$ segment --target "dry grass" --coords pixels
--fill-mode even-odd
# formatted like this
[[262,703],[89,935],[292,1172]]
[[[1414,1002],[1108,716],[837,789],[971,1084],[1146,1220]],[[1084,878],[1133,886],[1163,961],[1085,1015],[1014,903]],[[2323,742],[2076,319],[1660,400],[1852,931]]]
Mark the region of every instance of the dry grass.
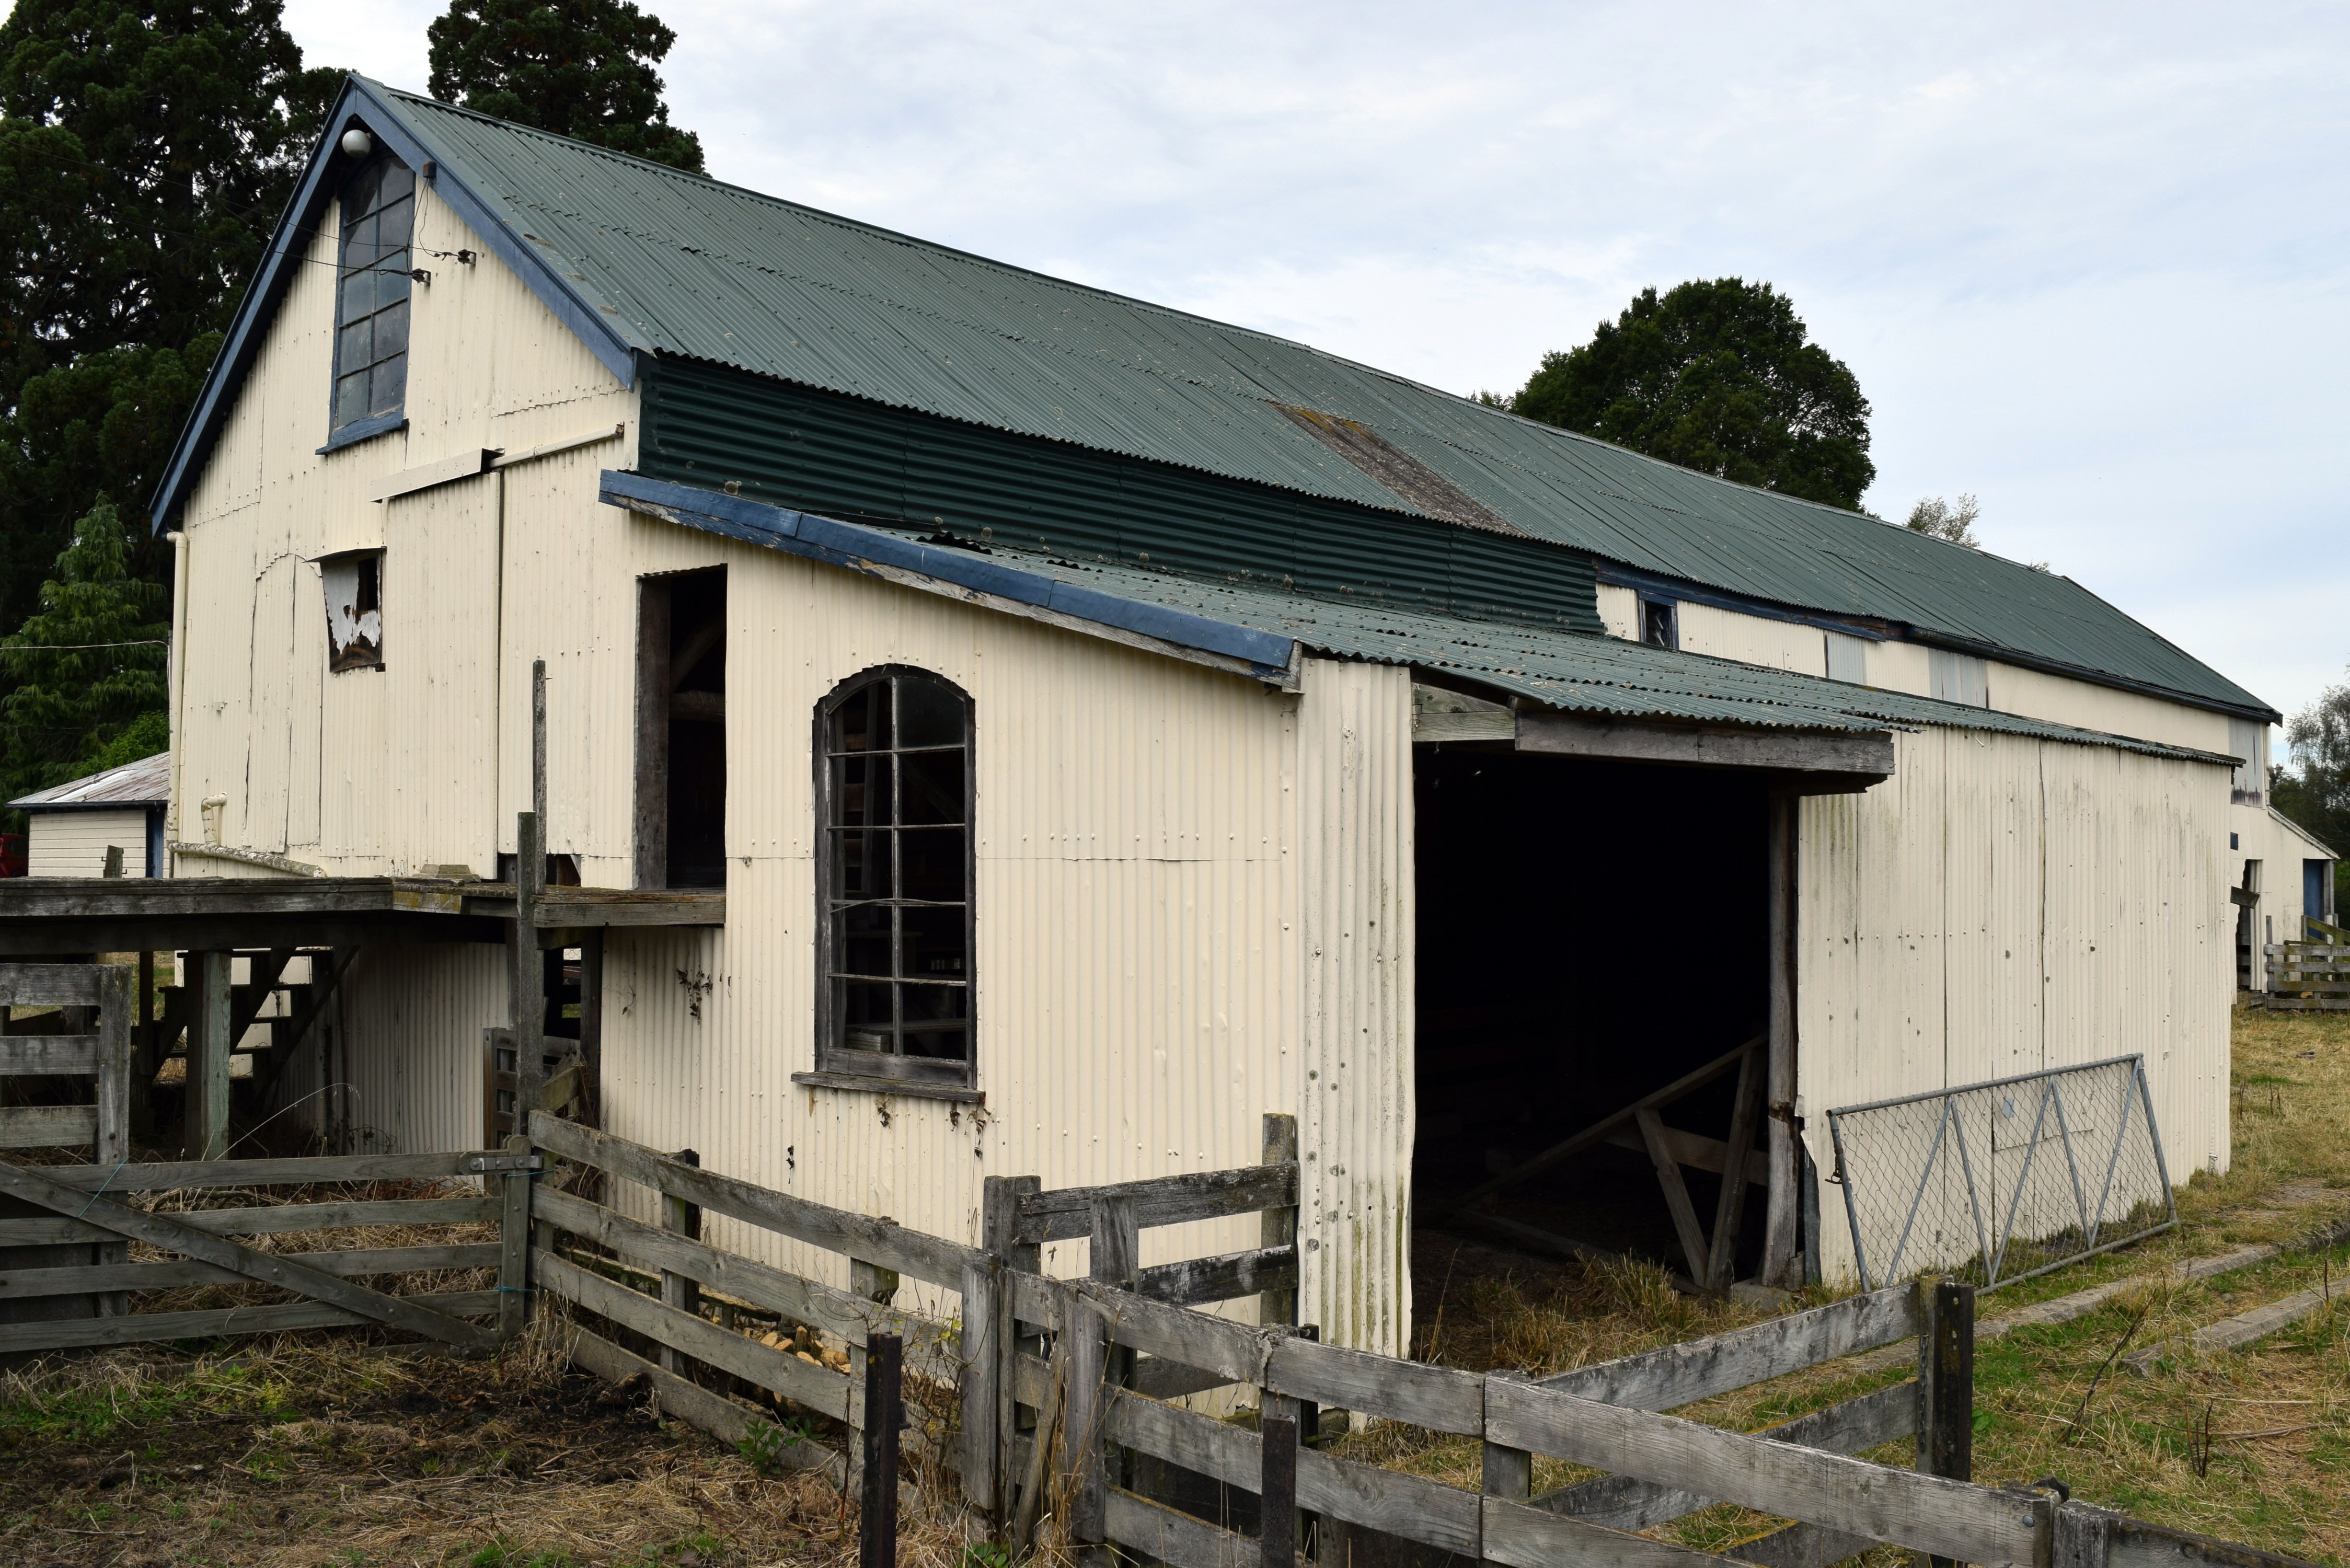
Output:
[[[784,1563],[822,1568],[853,1560],[857,1547],[855,1506],[820,1476],[763,1467],[567,1366],[559,1317],[489,1363],[432,1355],[353,1334],[289,1336],[201,1355],[121,1352],[16,1372],[0,1383],[0,1561],[80,1568],[161,1568],[166,1564],[309,1568],[323,1564],[411,1568],[738,1568]],[[911,1568],[958,1568],[965,1552],[955,1525],[910,1516],[902,1524],[901,1560]]]
[[[2161,1265],[2254,1241],[2290,1243],[2350,1206],[2350,1017],[2243,1012],[2235,1021],[2234,1158],[2225,1178],[2199,1173],[2179,1194],[2181,1222],[2175,1233],[1981,1297],[1983,1319],[2114,1279],[2149,1277],[2073,1324],[2020,1331],[1978,1347],[1975,1477],[1994,1485],[2058,1475],[2082,1498],[2165,1523],[2325,1563],[2350,1563],[2350,1303],[2337,1305],[2241,1351],[2175,1359],[2145,1376],[2118,1366],[2117,1342],[2145,1347],[2333,1278],[2350,1283],[2350,1247],[2286,1254],[2263,1265],[2200,1282],[2153,1278]],[[1417,1279],[1443,1281],[1435,1301],[1422,1303],[1421,1357],[1473,1369],[1560,1370],[1754,1321],[1765,1312],[1677,1297],[1659,1267],[1552,1265],[1448,1239],[1415,1257]],[[1733,1429],[1753,1430],[1904,1377],[1905,1368],[1846,1361],[1678,1412]],[[1476,1443],[1384,1423],[1344,1439],[1343,1454],[1475,1488],[1482,1462]],[[1653,1532],[1713,1550],[1773,1525],[1767,1516],[1723,1506]],[[1538,1490],[1590,1473],[1538,1460]],[[1907,1441],[1868,1456],[1890,1464],[1914,1462]]]

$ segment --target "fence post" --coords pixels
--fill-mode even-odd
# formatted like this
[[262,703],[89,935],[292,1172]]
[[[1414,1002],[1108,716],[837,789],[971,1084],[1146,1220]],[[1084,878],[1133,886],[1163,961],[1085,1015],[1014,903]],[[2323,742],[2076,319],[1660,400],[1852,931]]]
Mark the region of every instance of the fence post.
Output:
[[188,972],[182,982],[190,990],[183,1124],[183,1157],[195,1162],[226,1157],[230,1059],[234,1043],[229,1037],[234,953],[224,950],[188,952]]
[[[661,1196],[662,1229],[696,1241],[701,1240],[702,1213],[699,1206],[663,1192]],[[665,1269],[660,1273],[661,1299],[665,1305],[690,1314],[698,1314],[699,1291],[697,1282],[684,1275]],[[676,1375],[690,1376],[693,1363],[683,1354],[664,1345],[660,1352],[662,1369]],[[697,1168],[700,1163],[697,1150],[681,1149],[672,1158],[681,1163]],[[517,1114],[522,1115],[518,1093]],[[518,1071],[517,1085],[524,1081]]]
[[[1919,1471],[1959,1480],[1971,1480],[1975,1287],[1946,1280],[1920,1280],[1917,1287],[1919,1293],[1919,1413],[1917,1467]],[[1953,1568],[1950,1559],[1931,1557],[1932,1568]]]
[[862,1438],[859,1568],[895,1568],[897,1557],[897,1524],[902,1356],[902,1338],[894,1333],[868,1333],[863,1370],[864,1421]]
[[[96,1080],[97,1125],[93,1163],[111,1169],[128,1161],[131,1152],[130,1138],[134,1043],[133,1029],[134,990],[132,971],[124,966],[98,967],[99,1070]],[[94,1316],[128,1316],[130,1307],[128,1292],[99,1293],[93,1299]],[[110,1241],[95,1244],[91,1261],[100,1265],[128,1262],[128,1241]]]
[[[1139,1220],[1135,1200],[1130,1198],[1101,1198],[1092,1202],[1088,1277],[1129,1293],[1139,1288]],[[1130,1383],[1135,1352],[1122,1346],[1112,1346],[1101,1356],[1101,1410],[1106,1419],[1113,1392]],[[1097,1460],[1097,1471],[1120,1487],[1130,1487],[1133,1482],[1131,1452],[1096,1437],[1088,1445]]]
[[[503,1178],[500,1241],[498,1334],[502,1342],[511,1342],[524,1328],[528,1317],[531,1175],[527,1170],[509,1171]],[[504,1138],[503,1148],[509,1154],[528,1155],[531,1146],[528,1137],[518,1132]]]
[[[1016,1241],[1019,1197],[1041,1190],[1041,1179],[1034,1176],[1008,1177],[988,1176],[983,1182],[983,1247],[996,1259],[1002,1292],[996,1345],[996,1471],[999,1486],[998,1518],[1009,1517],[1019,1501],[1013,1496],[1012,1444],[1018,1432],[1015,1358],[1020,1353],[1042,1354],[1042,1335],[1023,1331],[1011,1307],[1012,1272],[1040,1273],[1041,1247]],[[1043,1444],[1050,1434],[1040,1429],[1035,1440]]]
[[2112,1516],[2088,1505],[2067,1501],[2055,1510],[2053,1516],[2051,1568],[2107,1568],[2112,1545]]
[[1294,1416],[1271,1414],[1283,1397],[1268,1396],[1261,1419],[1260,1541],[1260,1568],[1294,1568],[1298,1522],[1296,1504],[1296,1474],[1299,1426]]
[[[1523,1501],[1532,1497],[1533,1452],[1485,1441],[1482,1445],[1482,1475],[1481,1491],[1485,1495],[1505,1500]],[[1485,1379],[1487,1385],[1509,1375],[1492,1371]]]
[[1080,1562],[1095,1568],[1107,1556],[1100,1547],[1106,1537],[1106,1495],[1104,1488],[1102,1428],[1105,1407],[1106,1325],[1083,1295],[1072,1293],[1065,1309],[1063,1333],[1068,1355],[1068,1381],[1064,1409],[1064,1460],[1067,1475],[1067,1529],[1070,1544]]
[[960,1406],[962,1488],[966,1502],[992,1512],[997,1508],[998,1484],[995,1470],[999,1445],[995,1424],[998,1407],[997,1376],[1001,1363],[996,1345],[1005,1324],[996,1260],[991,1258],[983,1263],[968,1264],[962,1271],[962,1314],[960,1346],[962,1367]]
[[[1268,1112],[1263,1118],[1261,1163],[1266,1165],[1296,1164],[1299,1155],[1295,1116]],[[1296,1245],[1298,1209],[1294,1205],[1262,1211],[1260,1246],[1265,1248]],[[1295,1324],[1298,1319],[1298,1291],[1294,1289],[1266,1291],[1260,1297],[1259,1324]]]
[[[849,1261],[850,1283],[852,1291],[862,1299],[878,1303],[885,1303],[893,1300],[900,1282],[897,1272],[852,1256]],[[861,1386],[868,1376],[869,1351],[867,1345],[852,1344],[848,1350],[852,1384]],[[853,1465],[861,1472],[864,1447],[853,1450]],[[872,1417],[868,1410],[866,1419],[868,1430]]]

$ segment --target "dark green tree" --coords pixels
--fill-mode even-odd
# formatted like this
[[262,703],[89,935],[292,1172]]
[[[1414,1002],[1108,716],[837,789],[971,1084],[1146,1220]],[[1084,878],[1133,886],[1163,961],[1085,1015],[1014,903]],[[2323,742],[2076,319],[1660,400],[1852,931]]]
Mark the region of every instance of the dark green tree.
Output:
[[[2342,855],[2350,856],[2350,681],[2328,688],[2310,707],[2293,716],[2287,726],[2287,738],[2294,766],[2271,765],[2271,800],[2278,809]],[[2337,912],[2350,914],[2350,857],[2336,862]]]
[[111,503],[101,502],[77,524],[72,543],[57,557],[55,576],[40,585],[40,607],[17,634],[0,641],[0,659],[14,680],[14,689],[0,703],[0,749],[5,749],[8,797],[69,780],[106,765],[153,753],[168,745],[166,589],[130,574],[130,535]]
[[1768,286],[1732,278],[1682,283],[1662,295],[1646,288],[1614,322],[1601,322],[1590,342],[1569,351],[1552,351],[1508,404],[1513,411],[1724,478],[1855,510],[1876,473],[1868,453],[1868,405],[1849,369],[1814,343],[1787,297]]
[[[282,26],[279,0],[20,0],[0,28],[0,627],[15,627],[33,609],[43,575],[79,519],[103,501],[127,518],[141,520],[157,473],[286,202],[339,74],[301,70],[299,52]],[[168,562],[140,535],[134,567],[159,576]]]
[[702,172],[704,160],[697,135],[670,126],[656,65],[667,56],[677,36],[656,16],[623,0],[452,0],[449,11],[429,26],[430,91],[437,98],[490,115],[687,171]]

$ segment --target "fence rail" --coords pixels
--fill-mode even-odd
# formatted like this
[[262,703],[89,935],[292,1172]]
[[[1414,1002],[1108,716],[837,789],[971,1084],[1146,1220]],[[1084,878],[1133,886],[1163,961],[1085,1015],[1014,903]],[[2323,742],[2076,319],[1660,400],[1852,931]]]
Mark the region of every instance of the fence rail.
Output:
[[[78,1270],[79,1289],[144,1289],[151,1281],[276,1282],[307,1299],[254,1307],[28,1325],[45,1346],[372,1322],[484,1350],[518,1332],[531,1290],[567,1302],[584,1317],[574,1359],[604,1377],[644,1377],[665,1411],[850,1484],[856,1449],[795,1439],[782,1428],[787,1407],[866,1430],[868,1346],[903,1345],[910,1449],[958,1472],[963,1499],[1002,1519],[1017,1551],[1053,1494],[1077,1556],[1099,1564],[1114,1544],[1185,1568],[1288,1568],[1301,1516],[1326,1532],[1378,1532],[1480,1562],[1543,1568],[1569,1561],[1633,1568],[1721,1562],[1719,1555],[1634,1533],[1716,1502],[1734,1502],[1794,1522],[1732,1550],[1743,1561],[1815,1568],[1880,1542],[1957,1561],[2060,1568],[2287,1562],[2028,1492],[1970,1481],[1972,1288],[1945,1283],[1886,1289],[1725,1334],[1544,1377],[1464,1372],[1330,1345],[1280,1314],[1295,1302],[1295,1124],[1268,1117],[1263,1167],[1049,1193],[1032,1179],[993,1179],[986,1195],[987,1248],[972,1248],[764,1189],[540,1112],[504,1150],[432,1157],[128,1167],[112,1174],[148,1190],[373,1173],[480,1175],[496,1189],[484,1197],[287,1206],[325,1225],[453,1202],[466,1219],[497,1218],[498,1241],[336,1254],[255,1252],[234,1241],[278,1211],[257,1207],[163,1215],[130,1209],[105,1171],[0,1166],[0,1189],[49,1209],[58,1222],[177,1251],[180,1260]],[[1836,1357],[1916,1337],[1920,1376],[1753,1434],[1690,1421],[1669,1411]],[[1320,1446],[1320,1414],[1332,1408],[1478,1441],[1484,1472],[1475,1490],[1350,1459]],[[1251,1537],[1143,1494],[1128,1468],[1139,1454],[1257,1496],[1263,1529]],[[1143,1228],[1258,1213],[1263,1247],[1155,1271],[1138,1264]],[[699,1235],[704,1210],[833,1254],[846,1262],[847,1289],[717,1247]],[[359,1282],[398,1266],[476,1267],[495,1262],[498,1289],[392,1297]],[[630,1204],[533,1179],[544,1154],[647,1189],[660,1223],[622,1211]],[[1260,1412],[1257,1430],[1153,1396],[1235,1385]],[[1043,1240],[1087,1239],[1090,1279],[1050,1279],[1036,1269]],[[904,1275],[943,1286],[961,1299],[952,1320],[894,1305]],[[1532,1496],[1535,1456],[1596,1468],[1601,1478]],[[847,1349],[847,1372],[785,1341],[782,1329],[817,1331]],[[1916,1433],[1921,1466],[1900,1469],[1853,1455]],[[1259,1324],[1197,1310],[1201,1293],[1259,1298]]]
[[2334,940],[2271,943],[2264,948],[2269,984],[2258,1005],[2278,1011],[2350,1011],[2350,945]]

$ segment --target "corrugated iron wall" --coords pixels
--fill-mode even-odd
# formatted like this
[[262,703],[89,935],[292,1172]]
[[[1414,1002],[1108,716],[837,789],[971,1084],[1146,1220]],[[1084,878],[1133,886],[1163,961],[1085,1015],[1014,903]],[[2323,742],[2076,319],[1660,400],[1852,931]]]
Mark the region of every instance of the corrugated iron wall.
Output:
[[1677,607],[1679,645],[1683,650],[1815,676],[1826,675],[1825,635],[1819,628],[1725,610],[1686,600]]
[[[484,1147],[484,1029],[504,1024],[509,1014],[505,949],[484,945],[384,943],[362,950],[286,1070],[276,1098],[287,1120],[319,1135],[348,1127],[348,1152],[423,1152]],[[298,968],[288,980],[304,979]]]
[[[629,522],[638,567],[729,564],[728,928],[722,933],[614,932],[607,954],[606,1118],[621,1136],[699,1152],[706,1164],[816,1199],[975,1241],[983,1176],[1035,1174],[1052,1188],[1249,1164],[1259,1158],[1263,1113],[1297,1110],[1299,987],[1295,829],[1299,699],[1248,680],[662,524]],[[791,1085],[790,1074],[813,1067],[813,805],[808,750],[815,703],[846,676],[886,661],[935,670],[974,699],[977,1062],[985,1108]],[[1253,1220],[1145,1233],[1146,1262],[1254,1244]],[[1048,1267],[1082,1270],[1083,1244],[1054,1247]],[[550,815],[566,822],[565,781],[550,781]],[[633,579],[619,572],[603,591],[633,595]],[[599,749],[625,759],[630,748],[615,735]]]
[[1301,1235],[1304,1247],[1301,1312],[1317,1311],[1325,1339],[1394,1356],[1410,1353],[1410,1174],[1415,1129],[1414,831],[1410,670],[1402,668],[1315,661],[1305,665],[1299,748],[1305,984]]
[[[182,628],[184,689],[173,728],[181,772],[172,836],[200,836],[196,801],[224,794],[223,841],[357,874],[400,873],[461,863],[489,873],[500,838],[511,843],[511,800],[500,798],[494,737],[516,714],[498,708],[500,626],[499,486],[529,486],[538,462],[379,504],[367,497],[387,475],[487,446],[515,451],[633,421],[635,400],[423,186],[419,189],[418,246],[477,252],[473,265],[435,259],[432,284],[413,295],[405,429],[318,458],[328,431],[336,224],[322,225],[245,383],[187,508],[190,626]],[[385,669],[327,674],[319,555],[384,548]],[[598,466],[626,463],[628,441],[585,450]]]
[[[1833,1168],[1826,1109],[2135,1052],[2144,1053],[2173,1178],[2227,1164],[2229,1035],[2228,903],[2218,845],[2226,806],[2226,769],[2095,747],[1939,729],[1897,735],[1897,774],[1866,794],[1812,797],[1803,803],[1799,876],[1798,1081],[1810,1156],[1824,1172]],[[1822,1188],[1823,1253],[1830,1278],[1851,1274],[1850,1239],[1834,1188]]]

